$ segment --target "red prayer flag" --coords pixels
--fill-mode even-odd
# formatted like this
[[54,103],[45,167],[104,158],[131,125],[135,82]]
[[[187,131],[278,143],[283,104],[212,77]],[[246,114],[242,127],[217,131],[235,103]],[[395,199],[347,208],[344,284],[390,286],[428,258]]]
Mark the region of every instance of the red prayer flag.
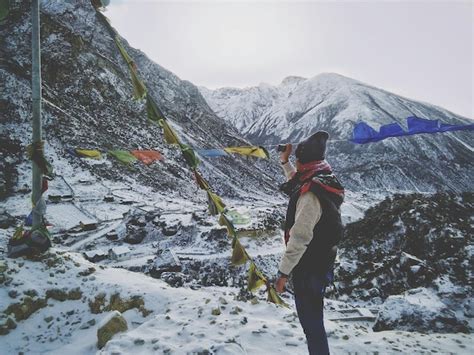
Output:
[[161,153],[157,151],[149,150],[134,150],[130,153],[134,156],[139,160],[143,162],[144,164],[149,165],[158,160],[163,160],[163,157]]

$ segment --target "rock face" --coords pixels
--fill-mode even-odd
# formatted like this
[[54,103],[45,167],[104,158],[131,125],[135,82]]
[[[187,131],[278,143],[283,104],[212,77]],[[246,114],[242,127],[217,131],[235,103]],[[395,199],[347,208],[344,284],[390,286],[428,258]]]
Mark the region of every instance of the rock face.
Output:
[[[195,182],[178,150],[164,143],[161,129],[147,120],[145,101],[133,101],[130,74],[113,40],[88,0],[72,1],[41,0],[41,35],[43,91],[43,130],[46,140],[45,151],[47,158],[55,164],[60,157],[64,157],[67,165],[78,171],[86,170],[99,177],[116,181],[127,181],[131,178],[146,186],[172,194],[178,192],[184,196],[195,196]],[[26,161],[25,148],[30,139],[31,93],[30,87],[31,39],[30,1],[12,1],[10,14],[0,26],[0,80],[2,87],[0,94],[0,119],[2,126],[0,157],[0,200],[12,193],[17,182],[19,165]],[[150,92],[183,141],[197,149],[215,148],[246,144],[235,129],[217,117],[207,104],[195,86],[149,60],[143,53],[129,47],[124,39],[125,47],[134,60]],[[209,160],[200,166],[203,174],[218,192],[234,196],[243,191],[252,191],[258,186],[264,191],[275,190],[272,176],[258,173],[263,169],[273,171],[279,167],[268,161],[247,161],[237,156]],[[115,160],[107,158],[98,162],[74,157],[67,152],[69,148],[95,148],[103,152],[112,149],[156,149],[164,155],[164,161],[147,166],[137,163],[133,169],[127,169]]]
[[[465,331],[464,315],[469,318],[470,302],[472,295],[472,287],[469,282],[470,268],[469,261],[472,257],[470,237],[474,232],[471,220],[474,207],[474,193],[456,194],[440,194],[429,196],[416,194],[408,195],[396,195],[369,209],[363,219],[346,226],[345,235],[340,248],[340,263],[335,269],[338,292],[345,298],[381,303],[385,301],[383,310],[375,329],[412,329],[450,332],[449,327],[453,331]],[[428,301],[436,299],[437,311],[433,311]],[[423,287],[429,290],[429,295],[422,291]]]
[[[345,235],[340,247],[341,265],[336,269],[340,292],[364,299],[379,296],[384,299],[390,295],[399,294],[412,288],[431,285],[436,278],[446,276],[456,285],[462,286],[469,284],[469,236],[473,235],[473,227],[470,220],[474,204],[474,193],[465,193],[460,195],[448,194],[436,194],[429,197],[417,194],[407,195],[397,195],[393,198],[388,198],[380,204],[369,209],[363,219],[346,226]],[[466,286],[466,293],[471,289]]]
[[108,341],[116,334],[128,330],[127,322],[123,317],[120,312],[114,311],[107,317],[99,327],[97,331],[97,337],[98,339],[97,346],[99,349],[103,348]]
[[[359,190],[431,192],[440,191],[472,191],[474,187],[473,180],[467,177],[474,175],[474,164],[470,157],[474,149],[472,145],[472,133],[455,133],[394,138],[367,145],[356,145],[345,140],[351,138],[354,124],[360,121],[368,122],[375,129],[384,124],[398,122],[402,127],[406,125],[405,119],[410,116],[437,119],[445,123],[462,124],[473,123],[473,121],[433,105],[417,102],[337,74],[325,73],[309,79],[290,77],[277,86],[263,85],[244,89],[226,88],[212,90],[200,89],[212,109],[222,118],[233,124],[245,137],[259,144],[275,144],[287,142],[298,142],[318,130],[327,130],[333,139],[346,141],[328,143],[328,158],[347,188]],[[459,169],[465,173],[459,174]]]
[[424,288],[410,290],[403,295],[390,296],[383,304],[375,323],[373,327],[374,331],[395,330],[426,332],[452,333],[461,332],[467,333],[469,330],[467,322],[462,320],[458,319],[455,313],[435,295]]

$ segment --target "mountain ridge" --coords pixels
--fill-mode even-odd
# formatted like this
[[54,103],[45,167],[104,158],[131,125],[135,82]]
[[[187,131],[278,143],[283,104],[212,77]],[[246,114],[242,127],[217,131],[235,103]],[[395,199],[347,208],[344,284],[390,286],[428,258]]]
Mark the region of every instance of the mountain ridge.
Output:
[[254,89],[257,89],[261,87],[268,88],[276,88],[293,84],[298,84],[304,81],[310,81],[322,77],[329,77],[338,78],[356,84],[360,84],[370,88],[384,92],[391,95],[395,95],[403,99],[409,100],[424,105],[429,105],[447,112],[453,116],[461,117],[470,120],[474,120],[474,118],[470,118],[438,105],[419,99],[413,99],[405,95],[397,93],[393,91],[369,84],[361,80],[353,78],[334,72],[322,72],[310,77],[304,77],[296,75],[290,75],[286,76],[277,84],[271,84],[266,82],[262,82],[257,85],[245,86],[244,87],[224,86],[212,89],[202,85],[197,86],[202,92],[212,92],[228,90],[238,92]]
[[360,190],[398,192],[473,191],[474,185],[466,176],[474,174],[474,164],[470,157],[474,151],[470,132],[455,132],[434,135],[426,134],[390,139],[366,145],[359,145],[349,142],[356,122],[364,121],[376,129],[385,124],[396,122],[406,129],[406,118],[410,116],[437,119],[444,123],[459,124],[470,124],[472,120],[462,117],[440,107],[412,100],[335,73],[323,73],[306,80],[286,78],[277,86],[266,85],[244,89],[231,89],[211,90],[199,88],[209,105],[218,116],[234,125],[244,137],[256,144],[271,145],[302,140],[317,130],[327,130],[333,139],[328,146],[328,158],[348,188],[356,191]]
[[[195,183],[178,150],[164,143],[160,127],[147,121],[144,101],[134,101],[131,94],[132,88],[129,71],[107,29],[97,16],[89,0],[75,2],[41,1],[41,19],[43,95],[43,122],[46,157],[62,157],[77,169],[85,169],[103,178],[120,179],[131,177],[158,190],[177,192],[195,197]],[[126,40],[122,39],[123,45],[135,60],[139,72],[156,102],[184,142],[192,145],[195,149],[212,148],[235,145],[245,141],[231,125],[218,118],[193,84],[181,79],[170,71],[153,62],[141,51],[130,47]],[[24,1],[12,3],[9,16],[0,26],[2,58],[0,64],[0,79],[5,86],[0,95],[1,119],[3,131],[1,141],[3,146],[14,145],[16,150],[24,151],[30,136],[30,66],[29,3]],[[231,196],[236,196],[259,185],[264,189],[273,189],[274,181],[264,176],[255,179],[254,172],[264,169],[274,171],[278,168],[273,162],[253,161],[249,162],[237,156],[204,161],[200,168],[217,192]],[[74,158],[66,153],[68,148],[76,147],[98,149],[104,152],[110,149],[153,149],[161,151],[166,158],[163,162],[147,167],[138,166],[124,175],[124,167],[112,160],[99,163]],[[16,162],[17,175],[13,174],[12,184],[8,184],[10,193],[16,177],[25,173],[19,170],[20,163]],[[8,163],[3,158],[0,162],[2,166]]]

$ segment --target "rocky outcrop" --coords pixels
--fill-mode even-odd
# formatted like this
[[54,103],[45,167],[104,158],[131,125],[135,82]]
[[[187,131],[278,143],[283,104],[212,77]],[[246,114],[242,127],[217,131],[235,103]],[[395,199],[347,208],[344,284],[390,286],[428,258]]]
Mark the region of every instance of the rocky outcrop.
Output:
[[120,312],[114,311],[108,316],[103,320],[97,331],[97,337],[98,339],[97,346],[99,349],[103,348],[108,341],[116,334],[122,332],[127,331],[128,329],[127,321],[123,317]]
[[[383,310],[376,326],[377,329],[407,329],[411,326],[417,330],[448,331],[450,326],[456,329],[465,329],[464,319],[469,313],[472,288],[470,282],[470,237],[474,232],[471,220],[474,207],[474,193],[457,194],[437,194],[429,196],[417,194],[407,195],[396,195],[369,209],[362,220],[346,226],[345,236],[340,248],[340,262],[336,268],[336,284],[341,297],[361,301],[369,301],[381,304],[385,301]],[[447,310],[432,313],[428,306],[424,308],[411,301],[418,297],[427,298],[424,293],[411,290],[427,289]],[[425,317],[427,322],[416,321],[413,319]],[[400,311],[389,311],[393,308]]]
[[473,227],[470,220],[474,204],[474,193],[457,194],[437,194],[430,196],[417,194],[407,195],[396,195],[369,209],[362,220],[346,226],[345,236],[340,246],[341,264],[336,268],[339,292],[366,300],[378,295],[383,299],[391,295],[398,294],[413,288],[432,285],[432,281],[441,276],[446,276],[456,285],[468,285],[469,275],[469,236],[473,234]]
[[403,295],[389,296],[383,304],[373,327],[374,331],[395,330],[426,332],[453,333],[461,332],[468,333],[469,329],[467,321],[459,319],[455,312],[442,302],[438,296],[425,288],[417,288],[404,293]]

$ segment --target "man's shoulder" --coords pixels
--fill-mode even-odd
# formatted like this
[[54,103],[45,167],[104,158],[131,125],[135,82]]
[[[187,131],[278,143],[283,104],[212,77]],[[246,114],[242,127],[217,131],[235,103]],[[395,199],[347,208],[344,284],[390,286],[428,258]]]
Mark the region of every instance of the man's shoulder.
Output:
[[315,204],[320,205],[320,201],[317,192],[310,188],[303,190],[302,188],[298,202],[299,204],[304,202],[306,204]]

